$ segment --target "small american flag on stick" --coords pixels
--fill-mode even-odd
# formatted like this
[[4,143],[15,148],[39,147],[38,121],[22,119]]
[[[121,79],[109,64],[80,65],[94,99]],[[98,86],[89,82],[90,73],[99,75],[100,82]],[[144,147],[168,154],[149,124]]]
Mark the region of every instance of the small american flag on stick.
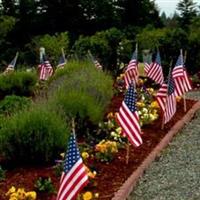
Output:
[[7,67],[4,72],[5,74],[10,71],[14,71],[15,67],[18,57],[19,53],[17,52],[14,58]]
[[132,144],[137,147],[141,145],[143,142],[141,136],[141,129],[139,123],[139,117],[138,113],[136,109],[136,96],[137,96],[133,83],[129,86],[129,87],[126,94],[118,113],[116,117],[117,117],[117,121],[121,127],[123,131],[123,132],[128,138],[131,144]]
[[131,83],[135,83],[133,84],[136,85],[138,78],[139,75],[138,70],[137,54],[137,47],[136,45],[136,49],[132,56],[132,57],[125,71],[124,77],[125,85],[125,86],[127,90],[129,86]]
[[161,87],[158,91],[156,97],[157,100],[163,112],[164,116],[164,124],[165,124],[170,121],[171,117],[172,118],[176,111],[176,102],[175,89],[175,85],[174,80],[171,73],[171,69],[170,71],[167,83],[164,82]]
[[66,63],[66,58],[65,57],[64,50],[62,47],[61,51],[62,49],[62,54],[59,59],[59,61],[57,67],[58,68],[63,68]]
[[75,200],[77,196],[80,191],[88,182],[88,177],[85,166],[84,167],[83,161],[80,155],[79,149],[78,149],[76,141],[75,136],[73,133],[70,137],[67,150],[65,157],[64,164],[64,170],[61,177],[59,190],[57,196],[57,200]]
[[38,66],[39,72],[39,79],[42,80],[46,80],[50,77],[51,77],[53,73],[53,69],[50,63],[46,58],[45,54],[43,53],[42,52],[41,62]]
[[187,72],[185,67],[184,66],[184,61],[182,51],[181,49],[181,52],[178,58],[175,66],[172,72],[173,78],[174,78],[175,86],[175,95],[177,96],[181,96],[185,93],[192,89],[192,88]]
[[98,62],[98,60],[94,58],[94,56],[90,53],[92,52],[88,51],[89,57],[92,61],[94,64],[95,65],[96,69],[101,70],[103,69],[102,65]]
[[160,53],[158,51],[156,57],[155,61],[150,64],[150,66],[146,66],[145,71],[148,77],[153,80],[158,84],[162,85],[163,81],[164,83],[164,79],[161,63]]

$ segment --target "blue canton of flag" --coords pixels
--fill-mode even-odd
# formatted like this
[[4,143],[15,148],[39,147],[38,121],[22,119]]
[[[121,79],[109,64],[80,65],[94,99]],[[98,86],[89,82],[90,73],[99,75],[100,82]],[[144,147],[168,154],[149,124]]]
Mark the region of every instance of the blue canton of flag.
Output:
[[67,152],[64,162],[64,172],[67,173],[78,160],[81,159],[80,153],[78,149],[74,135],[73,134],[70,138],[67,150]]
[[170,95],[174,93],[175,89],[175,84],[174,80],[172,76],[170,76],[168,88],[168,95]]
[[66,63],[66,59],[65,59],[64,55],[62,55],[59,60],[57,67],[58,68],[63,68]]
[[124,101],[131,112],[135,112],[136,110],[136,104],[135,106],[136,102],[137,95],[135,91],[134,92],[134,87],[132,86],[130,86],[128,91],[125,97]]
[[80,191],[88,182],[88,176],[79,151],[74,134],[70,136],[70,137],[64,162],[64,171],[63,171],[60,183],[60,187],[57,196],[57,200],[72,200],[76,199],[77,196]]

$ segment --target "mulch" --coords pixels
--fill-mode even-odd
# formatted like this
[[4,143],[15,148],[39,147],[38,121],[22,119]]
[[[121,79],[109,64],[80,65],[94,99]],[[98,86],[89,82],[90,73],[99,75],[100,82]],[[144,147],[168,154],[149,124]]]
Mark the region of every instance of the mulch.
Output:
[[[140,165],[143,161],[167,133],[176,122],[180,120],[185,114],[183,110],[183,99],[177,104],[177,111],[175,115],[170,122],[166,124],[163,130],[161,130],[161,124],[162,120],[158,119],[152,124],[144,126],[142,129],[143,134],[142,137],[144,143],[139,147],[137,148],[130,146],[129,161],[126,165],[126,150],[122,149],[118,152],[112,162],[108,163],[104,163],[98,162],[95,163],[95,169],[97,172],[96,181],[95,179],[96,187],[87,187],[84,189],[90,191],[99,193],[99,200],[109,200],[113,197],[115,192],[118,191],[121,186],[128,178]],[[39,166],[35,167],[31,167],[17,168],[10,170],[6,171],[6,179],[0,183],[0,200],[6,200],[5,194],[12,185],[16,187],[24,187],[26,191],[35,190],[34,184],[38,177],[51,177],[53,183],[56,189],[58,189],[60,177],[56,176],[55,171],[52,166]],[[117,111],[120,105],[123,98],[121,95],[119,98],[114,97],[110,106],[109,111]],[[38,193],[38,200],[52,200],[56,198],[55,194]],[[187,100],[187,112],[197,101],[192,100]]]

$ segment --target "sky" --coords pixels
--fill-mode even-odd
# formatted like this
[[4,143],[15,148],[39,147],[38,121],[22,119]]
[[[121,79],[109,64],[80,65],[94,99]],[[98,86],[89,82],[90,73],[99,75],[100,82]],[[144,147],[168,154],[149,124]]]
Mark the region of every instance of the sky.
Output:
[[[165,12],[167,16],[169,16],[173,15],[176,9],[177,4],[181,1],[179,0],[155,0],[155,2],[158,6],[161,14],[164,11]],[[197,3],[198,6],[200,4],[200,0],[192,0]]]

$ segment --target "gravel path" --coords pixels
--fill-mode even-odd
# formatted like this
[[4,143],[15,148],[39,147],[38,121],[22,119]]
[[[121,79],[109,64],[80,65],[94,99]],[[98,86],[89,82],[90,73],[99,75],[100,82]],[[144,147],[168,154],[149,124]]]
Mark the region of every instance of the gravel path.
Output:
[[[128,200],[200,200],[200,111],[198,111],[195,116],[193,120],[176,136],[167,148],[163,151],[161,155],[149,168],[141,179],[136,187],[129,196]],[[190,92],[186,97],[192,99],[200,100],[200,92]]]

